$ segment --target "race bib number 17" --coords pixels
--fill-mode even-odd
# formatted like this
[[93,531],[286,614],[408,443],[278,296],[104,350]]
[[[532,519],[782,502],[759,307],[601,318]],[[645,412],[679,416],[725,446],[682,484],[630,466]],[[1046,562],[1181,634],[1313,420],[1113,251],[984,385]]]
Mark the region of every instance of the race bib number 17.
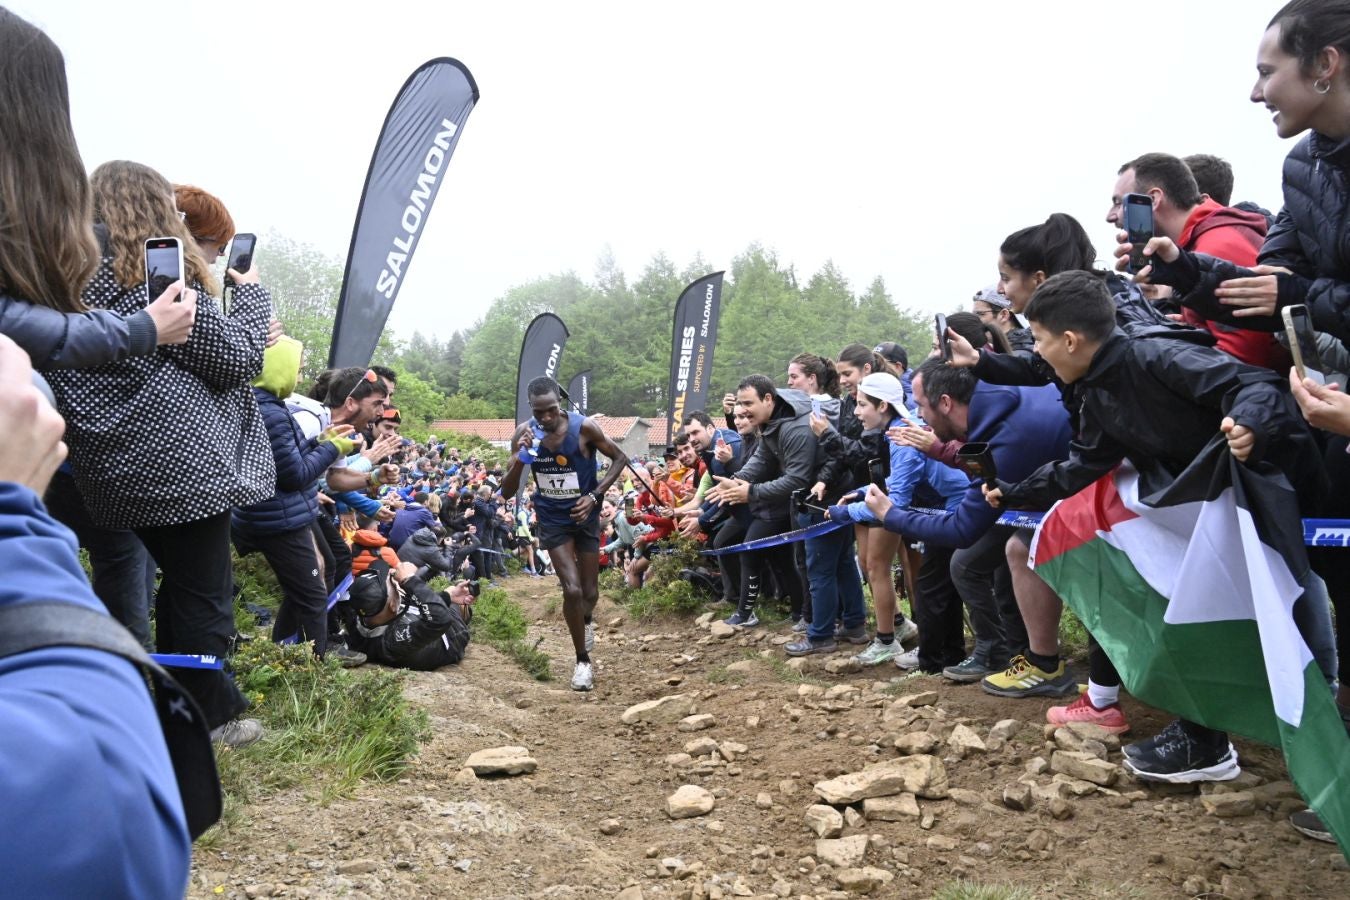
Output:
[[563,472],[565,473],[536,474],[536,480],[540,493],[545,497],[553,499],[577,499],[581,496],[578,473],[574,472]]

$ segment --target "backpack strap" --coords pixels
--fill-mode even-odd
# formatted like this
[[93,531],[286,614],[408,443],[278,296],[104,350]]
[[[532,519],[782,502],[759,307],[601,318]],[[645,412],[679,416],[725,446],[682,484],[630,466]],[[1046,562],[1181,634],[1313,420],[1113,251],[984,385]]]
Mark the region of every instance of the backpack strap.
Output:
[[72,603],[39,601],[0,607],[0,658],[51,647],[79,647],[107,652],[129,661],[149,677],[151,692],[174,770],[190,836],[195,839],[220,818],[222,807],[221,789],[207,722],[193,697],[151,658],[125,627],[105,613]]

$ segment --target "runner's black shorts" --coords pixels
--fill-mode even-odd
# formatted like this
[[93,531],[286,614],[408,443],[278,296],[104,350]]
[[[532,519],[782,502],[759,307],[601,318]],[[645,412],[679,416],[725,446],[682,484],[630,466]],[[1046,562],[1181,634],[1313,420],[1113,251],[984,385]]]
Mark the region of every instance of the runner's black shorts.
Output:
[[565,525],[556,525],[540,521],[535,526],[540,549],[547,551],[572,541],[576,553],[598,553],[600,544],[599,516],[592,516],[588,522],[580,524],[572,523]]

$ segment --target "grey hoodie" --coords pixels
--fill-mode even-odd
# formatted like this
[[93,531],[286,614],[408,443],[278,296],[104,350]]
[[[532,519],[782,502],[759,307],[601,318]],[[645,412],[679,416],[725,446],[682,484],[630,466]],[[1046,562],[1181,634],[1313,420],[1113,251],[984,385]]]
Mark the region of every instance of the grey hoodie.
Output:
[[793,492],[811,487],[816,467],[817,439],[810,427],[811,398],[803,392],[791,389],[775,389],[775,411],[761,429],[759,445],[752,456],[736,474],[737,478],[751,483],[750,498],[756,518],[778,520],[790,517],[790,500]]

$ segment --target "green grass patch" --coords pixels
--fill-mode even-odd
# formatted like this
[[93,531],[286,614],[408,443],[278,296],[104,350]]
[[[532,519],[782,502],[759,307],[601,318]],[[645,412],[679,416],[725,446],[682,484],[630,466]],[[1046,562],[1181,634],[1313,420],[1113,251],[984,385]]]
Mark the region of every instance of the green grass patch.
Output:
[[942,885],[933,894],[933,900],[1034,900],[1035,894],[1025,888],[1009,884],[985,884],[964,880],[957,880]]
[[489,586],[483,580],[480,596],[474,604],[473,616],[470,627],[473,640],[488,644],[509,657],[534,679],[545,682],[551,679],[549,656],[538,650],[542,637],[531,645],[526,640],[528,625],[521,607],[509,598],[504,589]]
[[676,537],[669,543],[673,552],[655,556],[647,570],[643,586],[638,589],[628,587],[619,571],[612,570],[602,573],[600,585],[617,603],[625,607],[634,620],[646,620],[660,618],[687,618],[704,611],[711,598],[680,577],[680,571],[705,565],[706,561],[699,555],[700,543]]
[[253,704],[247,715],[259,718],[267,730],[263,740],[245,748],[218,750],[218,764],[226,799],[224,821],[202,839],[208,846],[241,823],[240,804],[262,799],[289,788],[303,786],[322,805],[349,794],[365,779],[388,783],[404,772],[419,746],[430,734],[425,712],[406,703],[402,689],[406,674],[374,667],[356,670],[343,670],[333,657],[320,661],[308,645],[281,646],[259,636],[243,644],[232,659],[236,683]]
[[1066,606],[1063,611],[1059,625],[1059,633],[1060,651],[1062,656],[1082,658],[1087,656],[1089,636],[1085,628],[1075,614]]

